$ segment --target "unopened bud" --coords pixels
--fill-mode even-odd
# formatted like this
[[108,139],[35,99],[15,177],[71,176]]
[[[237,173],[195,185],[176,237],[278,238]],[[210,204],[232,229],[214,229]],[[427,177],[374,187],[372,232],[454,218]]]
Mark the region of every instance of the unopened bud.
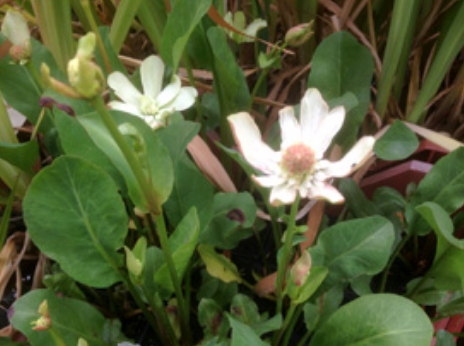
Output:
[[75,57],[69,61],[67,69],[69,82],[76,92],[86,98],[92,98],[102,93],[106,86],[106,82],[103,74],[99,66],[92,61],[93,51],[95,47],[95,33],[88,33],[79,40],[77,53]]
[[31,55],[32,50],[31,49],[30,34],[28,26],[26,21],[24,17],[18,12],[13,10],[9,10],[6,15],[3,21],[1,29],[2,32],[14,46],[10,50],[10,55],[14,61],[18,63],[23,64],[28,61]]
[[310,255],[308,251],[304,251],[299,259],[296,261],[291,270],[291,278],[293,282],[296,286],[300,286],[304,284],[309,274],[311,267],[312,263]]
[[129,248],[125,246],[124,248],[126,253],[126,265],[129,272],[135,276],[139,276],[142,272],[143,268],[143,266],[142,262],[138,259],[137,259],[133,253]]
[[298,25],[288,30],[285,37],[285,41],[287,45],[292,47],[296,47],[300,46],[309,40],[313,34],[313,21]]

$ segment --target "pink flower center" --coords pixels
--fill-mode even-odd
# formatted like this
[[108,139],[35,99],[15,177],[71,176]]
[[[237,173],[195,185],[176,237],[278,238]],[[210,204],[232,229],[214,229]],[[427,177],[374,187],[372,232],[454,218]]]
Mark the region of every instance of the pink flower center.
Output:
[[295,144],[289,147],[283,152],[282,159],[282,168],[286,170],[293,175],[300,175],[309,172],[315,163],[316,161],[314,151],[309,147],[301,143]]

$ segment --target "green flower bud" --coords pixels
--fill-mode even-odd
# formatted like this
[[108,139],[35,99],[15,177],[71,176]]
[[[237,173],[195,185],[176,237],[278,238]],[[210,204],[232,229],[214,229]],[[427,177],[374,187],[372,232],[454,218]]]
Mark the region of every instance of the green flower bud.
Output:
[[298,25],[294,27],[287,31],[285,38],[285,42],[288,46],[295,47],[300,46],[309,40],[314,33],[312,29],[313,27],[313,21]]
[[103,74],[99,66],[92,61],[93,51],[95,47],[95,36],[93,33],[89,33],[79,40],[77,53],[75,57],[69,61],[67,69],[69,82],[76,92],[82,96],[82,97],[90,99],[102,93],[106,87],[106,82]]
[[129,272],[133,275],[137,277],[138,276],[142,273],[143,267],[143,266],[142,262],[138,259],[137,259],[133,253],[129,248],[125,246],[124,249],[126,253],[126,265]]
[[86,340],[82,338],[80,338],[79,337],[77,346],[88,346],[88,344]]

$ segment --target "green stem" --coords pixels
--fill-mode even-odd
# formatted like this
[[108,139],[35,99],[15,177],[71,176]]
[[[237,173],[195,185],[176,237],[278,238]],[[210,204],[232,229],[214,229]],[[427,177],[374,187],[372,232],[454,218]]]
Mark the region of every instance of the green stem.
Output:
[[161,213],[161,205],[152,187],[149,183],[138,160],[129,144],[121,133],[120,133],[101,96],[97,96],[90,101],[98,113],[115,141],[129,164],[136,179],[146,200],[148,209],[150,213],[157,215]]
[[296,216],[298,209],[300,199],[299,194],[291,207],[291,209],[288,226],[287,226],[284,246],[282,255],[278,264],[278,269],[276,283],[276,291],[277,305],[276,314],[281,313],[283,302],[283,284],[292,248],[292,241],[296,223]]
[[143,0],[122,0],[119,4],[116,11],[110,30],[109,38],[116,52],[119,52],[130,29],[131,25],[138,10]]
[[251,94],[249,103],[247,109],[250,111],[252,108],[254,100],[259,90],[262,83],[270,70],[270,69],[267,68],[262,70],[254,87]]
[[287,346],[289,342],[291,336],[296,324],[297,323],[302,311],[303,306],[301,305],[299,305],[295,313],[293,314],[292,319],[285,333],[285,335],[283,341],[281,345],[283,346]]
[[299,342],[297,346],[302,346],[306,345],[308,339],[309,339],[313,332],[312,330],[307,330],[307,331],[303,337]]
[[277,335],[274,340],[273,343],[274,346],[278,346],[280,345],[280,341],[284,334],[288,326],[292,320],[295,310],[297,306],[293,304],[292,303],[287,313],[284,321],[282,327]]
[[179,316],[182,333],[184,339],[187,344],[191,344],[191,334],[189,326],[189,313],[188,306],[186,306],[180,282],[174,262],[170,250],[167,233],[164,217],[161,212],[155,219],[156,226],[161,246],[174,288],[178,302]]
[[390,258],[385,269],[383,273],[380,287],[379,292],[380,293],[384,292],[386,285],[388,274],[392,265],[396,259],[400,252],[404,246],[409,240],[411,237],[410,233],[409,235],[408,233],[397,246],[394,252]]
[[[169,345],[179,346],[179,343],[176,337],[168,318],[161,299],[157,293],[155,293],[155,301],[152,297],[144,285],[141,285],[142,289],[149,303],[158,319],[162,325],[167,335],[168,340],[167,340]],[[160,338],[162,339],[166,339],[165,333],[161,333]]]
[[112,71],[110,60],[106,51],[102,38],[98,29],[98,26],[93,15],[92,11],[90,7],[89,0],[81,0],[81,4],[84,11],[86,17],[96,37],[97,44],[105,66],[106,71],[109,75]]
[[161,335],[157,322],[152,314],[149,312],[144,303],[138,292],[130,280],[126,275],[122,275],[123,280],[126,286],[137,305],[141,310],[145,317],[148,321],[154,330],[157,335]]
[[58,333],[53,327],[54,326],[50,326],[50,327],[48,330],[55,344],[55,346],[67,346],[64,341]]

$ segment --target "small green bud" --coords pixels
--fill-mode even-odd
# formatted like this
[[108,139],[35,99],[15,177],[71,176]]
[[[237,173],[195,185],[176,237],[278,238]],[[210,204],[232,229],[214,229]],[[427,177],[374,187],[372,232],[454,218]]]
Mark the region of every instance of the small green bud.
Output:
[[50,72],[50,68],[44,63],[42,63],[41,68],[41,77],[45,85],[49,87],[59,93],[64,95],[68,97],[79,99],[83,97],[74,90],[74,89],[60,81],[55,79],[56,78],[51,77]]
[[82,338],[80,338],[79,337],[77,346],[88,346],[88,344],[86,340]]
[[40,305],[38,309],[38,314],[39,312],[40,316],[37,320],[31,322],[31,324],[35,327],[31,328],[36,331],[42,331],[46,330],[50,328],[52,323],[50,318],[47,299],[46,301],[45,299]]
[[300,46],[309,40],[313,34],[313,21],[298,25],[294,27],[287,31],[285,38],[285,42],[288,46],[295,47]]
[[143,267],[143,266],[142,262],[138,259],[137,259],[133,253],[129,248],[125,246],[124,249],[126,253],[126,265],[129,272],[133,275],[137,277],[138,276],[142,273]]
[[77,53],[75,57],[69,61],[67,69],[69,82],[76,92],[82,96],[82,97],[90,99],[102,93],[106,86],[106,82],[103,73],[98,65],[97,65],[92,61],[93,53],[95,46],[95,36],[93,33],[89,33],[79,40]]

